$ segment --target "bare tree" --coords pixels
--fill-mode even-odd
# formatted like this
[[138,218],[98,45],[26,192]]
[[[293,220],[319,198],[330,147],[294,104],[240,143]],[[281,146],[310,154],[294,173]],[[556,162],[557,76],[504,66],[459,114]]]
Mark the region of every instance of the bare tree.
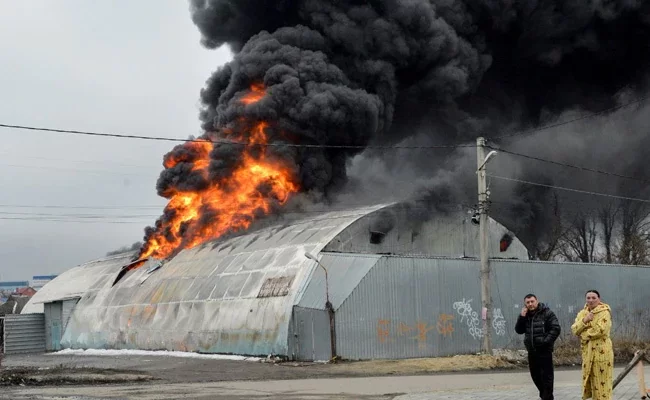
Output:
[[547,236],[543,242],[538,242],[536,245],[535,253],[535,258],[541,260],[546,261],[553,260],[558,254],[560,247],[562,238],[564,235],[564,230],[560,203],[557,194],[553,194],[552,205],[552,212],[550,216],[551,220],[551,224],[549,232]]
[[585,263],[596,262],[596,246],[598,235],[598,227],[597,222],[592,213],[581,211],[576,214],[572,223],[565,230],[560,241],[560,254],[569,261],[577,261]]
[[616,220],[619,213],[620,207],[616,202],[610,202],[603,206],[598,212],[598,217],[602,232],[603,245],[605,253],[605,262],[610,264],[614,262],[613,253],[613,248],[614,244],[613,239],[614,231],[616,224]]
[[650,252],[648,238],[648,230],[650,227],[650,209],[646,204],[640,203],[634,203],[630,201],[624,201],[620,207],[620,244],[618,248],[618,261],[623,264],[639,265],[648,263],[648,256]]

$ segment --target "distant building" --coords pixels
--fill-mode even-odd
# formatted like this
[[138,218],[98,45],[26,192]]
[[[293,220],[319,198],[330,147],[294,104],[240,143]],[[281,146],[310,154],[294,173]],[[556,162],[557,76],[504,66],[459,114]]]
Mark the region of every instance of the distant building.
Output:
[[43,286],[57,277],[59,275],[44,275],[42,276],[33,276],[32,278],[32,282],[31,287],[35,289],[36,291],[40,290]]
[[28,281],[0,281],[0,292],[7,292],[12,293],[21,288],[25,288],[30,286]]
[[25,288],[20,288],[15,291],[14,294],[19,296],[28,297],[32,297],[37,291],[31,287],[27,287]]

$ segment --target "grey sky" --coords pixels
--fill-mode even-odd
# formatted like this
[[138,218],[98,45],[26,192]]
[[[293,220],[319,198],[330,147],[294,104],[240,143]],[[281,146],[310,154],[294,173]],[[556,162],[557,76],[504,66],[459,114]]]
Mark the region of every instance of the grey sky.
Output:
[[[33,1],[3,1],[0,16],[0,123],[181,138],[200,133],[198,116],[199,92],[205,81],[217,67],[231,58],[228,49],[210,50],[201,47],[199,31],[191,21],[187,2],[179,0],[93,1],[77,0]],[[173,147],[174,143],[89,137],[1,128],[0,156],[0,275],[3,280],[26,280],[37,274],[59,273],[82,262],[102,256],[108,251],[141,240],[145,226],[154,222],[166,202],[156,195],[155,186],[163,155]],[[118,215],[99,222],[82,223],[77,216],[64,222],[44,221],[50,214]],[[70,206],[70,209],[13,207],[7,205],[38,206]],[[73,207],[117,207],[110,210]]]

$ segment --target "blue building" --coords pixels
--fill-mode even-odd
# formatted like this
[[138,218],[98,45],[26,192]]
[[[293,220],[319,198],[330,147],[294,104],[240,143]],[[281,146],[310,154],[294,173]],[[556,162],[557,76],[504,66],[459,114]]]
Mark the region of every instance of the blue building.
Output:
[[33,276],[32,279],[32,283],[31,287],[37,291],[39,290],[46,284],[57,277],[59,275],[43,275],[39,276]]

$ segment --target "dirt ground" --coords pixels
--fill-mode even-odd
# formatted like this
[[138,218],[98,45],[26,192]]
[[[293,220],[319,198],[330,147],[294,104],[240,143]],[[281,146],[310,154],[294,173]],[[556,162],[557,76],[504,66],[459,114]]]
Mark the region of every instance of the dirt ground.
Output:
[[135,371],[93,368],[71,368],[61,367],[47,368],[25,367],[18,367],[0,370],[0,387],[7,386],[48,386],[100,384],[135,383],[143,383],[154,379],[151,375],[142,373]]
[[41,354],[43,355],[13,355],[6,358],[4,364],[10,371],[22,368],[37,371],[38,375],[59,374],[97,374],[104,370],[110,375],[119,374],[126,379],[153,379],[167,383],[214,382],[226,381],[271,380],[398,375],[416,375],[446,372],[502,370],[516,368],[515,364],[497,357],[470,355],[440,358],[401,360],[383,360],[356,362],[342,362],[334,364],[304,363],[287,362],[283,363],[270,363],[243,361],[213,360],[159,356],[98,356]]

